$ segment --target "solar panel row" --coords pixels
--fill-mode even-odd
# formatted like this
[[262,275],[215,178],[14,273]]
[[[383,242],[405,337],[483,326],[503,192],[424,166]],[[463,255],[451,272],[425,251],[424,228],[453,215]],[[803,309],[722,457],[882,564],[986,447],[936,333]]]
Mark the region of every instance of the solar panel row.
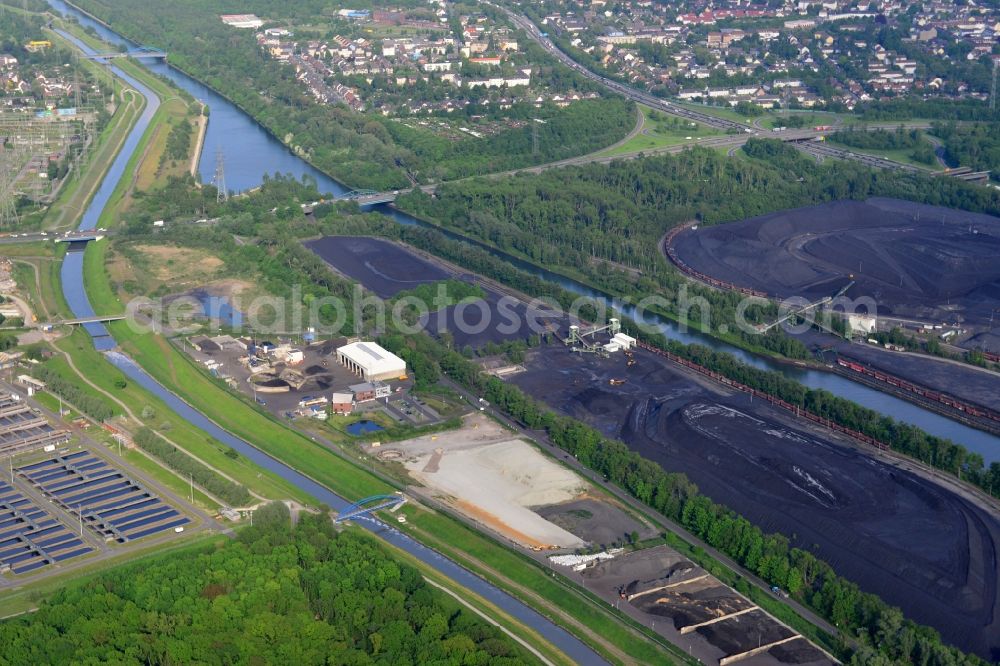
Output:
[[86,450],[61,456],[18,468],[18,473],[54,501],[67,510],[82,518],[83,523],[106,539],[114,539],[121,543],[178,527],[189,522],[187,517],[119,470]]
[[7,569],[17,574],[26,573],[53,563],[67,560],[94,550],[81,540],[77,535],[8,483],[0,481],[0,570]]

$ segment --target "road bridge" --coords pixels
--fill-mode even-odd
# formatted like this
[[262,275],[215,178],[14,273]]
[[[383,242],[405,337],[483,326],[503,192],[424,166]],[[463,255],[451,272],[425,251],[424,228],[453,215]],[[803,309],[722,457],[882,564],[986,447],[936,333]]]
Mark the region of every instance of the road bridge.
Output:
[[141,58],[166,59],[168,54],[164,51],[153,47],[145,46],[141,46],[131,50],[116,52],[105,52],[99,53],[81,54],[81,57],[91,60],[107,60],[124,57]]
[[76,231],[67,233],[61,236],[58,236],[53,239],[56,242],[64,242],[68,243],[75,242],[85,242],[101,240],[105,237],[107,232],[98,230],[92,230],[90,231]]
[[40,323],[39,327],[46,329],[61,325],[83,325],[95,323],[104,323],[125,320],[128,316],[124,314],[118,315],[99,315],[60,320],[49,322]]

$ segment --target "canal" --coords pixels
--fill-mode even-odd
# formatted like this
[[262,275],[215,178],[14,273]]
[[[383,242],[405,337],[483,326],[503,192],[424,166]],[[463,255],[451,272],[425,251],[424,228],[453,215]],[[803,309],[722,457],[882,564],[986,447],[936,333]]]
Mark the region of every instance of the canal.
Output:
[[[370,515],[353,521],[385,541],[415,557],[465,588],[472,591],[534,630],[576,662],[584,664],[602,664],[607,663],[581,641],[534,610],[458,564]],[[128,356],[112,350],[116,343],[104,325],[93,324],[86,327],[98,349],[105,352],[105,358],[133,381],[166,402],[178,415],[213,438],[233,448],[250,460],[296,486],[319,501],[338,511],[350,506],[351,502],[225,430],[184,400],[161,385]],[[80,229],[89,229],[94,227],[159,104],[159,99],[151,90],[113,65],[112,71],[146,98],[147,105],[83,216]],[[76,316],[92,316],[93,310],[83,286],[83,248],[71,248],[63,263],[61,274],[64,297]],[[54,0],[51,5],[62,13],[85,18],[64,3]],[[91,49],[67,33],[59,32],[85,52],[92,53]],[[261,155],[260,164],[274,165],[273,161]],[[243,178],[253,171],[241,170]],[[303,167],[300,176],[308,171]]]

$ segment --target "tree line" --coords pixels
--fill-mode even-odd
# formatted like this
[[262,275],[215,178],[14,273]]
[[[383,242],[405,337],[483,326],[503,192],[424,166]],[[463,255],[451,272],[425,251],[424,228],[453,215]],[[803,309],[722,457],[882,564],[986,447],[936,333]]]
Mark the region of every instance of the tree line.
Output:
[[247,506],[253,499],[247,488],[230,480],[172,445],[148,427],[142,427],[133,435],[135,444],[161,461],[184,478],[189,477],[201,487],[233,507]]

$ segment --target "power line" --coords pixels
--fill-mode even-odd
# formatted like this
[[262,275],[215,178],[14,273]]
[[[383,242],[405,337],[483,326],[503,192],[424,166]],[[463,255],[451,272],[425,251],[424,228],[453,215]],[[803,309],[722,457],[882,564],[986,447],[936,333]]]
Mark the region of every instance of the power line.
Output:
[[217,203],[227,202],[229,195],[225,180],[224,163],[223,153],[220,146],[216,151],[216,165],[214,179],[214,183],[217,189]]

